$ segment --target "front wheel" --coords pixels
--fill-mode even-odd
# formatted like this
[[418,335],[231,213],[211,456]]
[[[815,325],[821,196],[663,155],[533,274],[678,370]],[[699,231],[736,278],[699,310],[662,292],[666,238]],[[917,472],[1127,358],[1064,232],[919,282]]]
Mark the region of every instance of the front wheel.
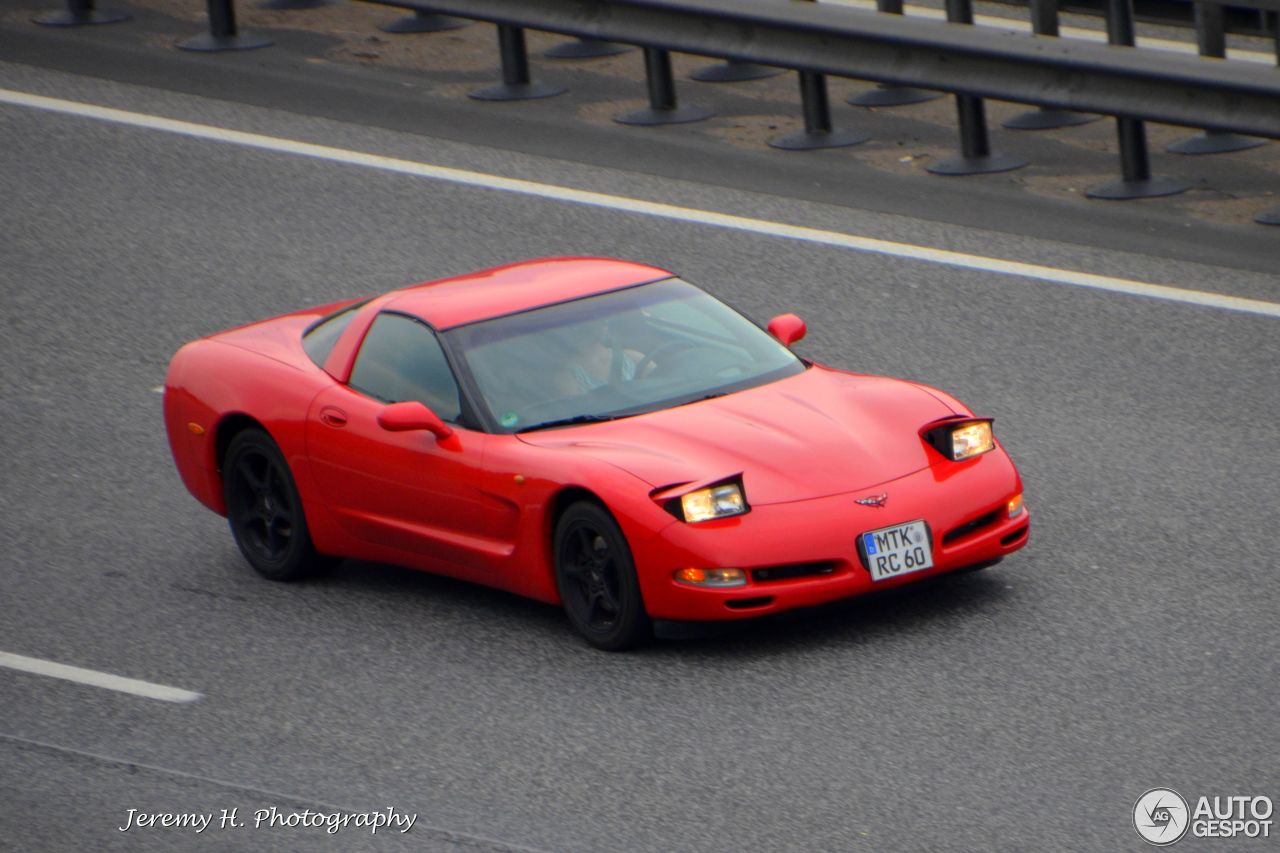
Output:
[[609,513],[602,507],[592,502],[579,502],[570,506],[559,519],[554,536],[554,551],[557,586],[568,618],[575,628],[595,647],[609,651],[618,651],[633,647],[651,635],[651,623],[645,611],[630,551],[623,533]]
[[237,545],[247,560],[258,573],[271,580],[293,581],[313,574],[336,561],[316,552],[309,536],[301,500],[286,461],[275,442],[263,430],[247,429],[234,437],[225,456],[223,466],[224,492],[230,528]]

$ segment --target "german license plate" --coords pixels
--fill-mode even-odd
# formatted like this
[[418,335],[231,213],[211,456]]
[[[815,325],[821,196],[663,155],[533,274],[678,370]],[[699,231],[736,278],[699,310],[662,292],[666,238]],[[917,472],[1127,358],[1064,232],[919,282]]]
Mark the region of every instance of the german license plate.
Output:
[[916,520],[864,533],[860,536],[859,549],[874,582],[933,567],[931,536],[925,520]]

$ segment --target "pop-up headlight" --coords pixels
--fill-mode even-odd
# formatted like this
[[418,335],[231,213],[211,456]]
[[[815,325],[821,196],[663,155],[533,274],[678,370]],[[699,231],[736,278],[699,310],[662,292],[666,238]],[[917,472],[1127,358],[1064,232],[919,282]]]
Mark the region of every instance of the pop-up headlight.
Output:
[[930,429],[924,433],[925,439],[940,452],[957,462],[975,457],[995,448],[991,419],[973,419],[952,421]]
[[695,523],[740,515],[750,511],[740,474],[730,478],[694,489],[681,494],[678,486],[655,490],[652,495],[668,512],[686,523]]
[[982,421],[965,424],[951,431],[951,452],[952,458],[958,461],[982,454],[994,448],[994,441],[990,422]]
[[691,492],[680,497],[680,506],[683,520],[692,523],[742,514],[747,511],[747,505],[740,485],[735,482],[708,487]]

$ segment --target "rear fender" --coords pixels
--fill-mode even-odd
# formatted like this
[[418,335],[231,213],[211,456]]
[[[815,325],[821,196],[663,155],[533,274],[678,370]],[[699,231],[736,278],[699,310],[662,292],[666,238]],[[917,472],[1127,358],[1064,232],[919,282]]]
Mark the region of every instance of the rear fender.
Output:
[[333,381],[318,368],[297,368],[229,344],[207,339],[184,346],[174,358],[166,378],[165,407],[166,428],[176,465],[186,487],[200,502],[221,515],[226,515],[220,458],[237,432],[247,426],[258,426],[268,433],[280,448],[290,468],[303,501],[309,527],[317,548],[326,553],[340,553],[323,503],[314,482],[305,450],[305,418],[312,399]]

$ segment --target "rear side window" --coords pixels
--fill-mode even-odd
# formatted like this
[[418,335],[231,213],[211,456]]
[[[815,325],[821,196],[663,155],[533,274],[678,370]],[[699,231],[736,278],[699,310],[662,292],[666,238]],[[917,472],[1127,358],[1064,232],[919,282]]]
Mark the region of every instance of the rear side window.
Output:
[[353,319],[357,310],[366,303],[362,301],[356,304],[330,315],[311,326],[304,334],[302,342],[305,352],[317,365],[323,367],[338,340]]
[[460,414],[458,386],[442,349],[432,330],[422,323],[406,316],[392,313],[383,313],[376,318],[365,338],[353,367],[349,384],[357,390],[386,402],[421,401],[445,421],[456,421]]

